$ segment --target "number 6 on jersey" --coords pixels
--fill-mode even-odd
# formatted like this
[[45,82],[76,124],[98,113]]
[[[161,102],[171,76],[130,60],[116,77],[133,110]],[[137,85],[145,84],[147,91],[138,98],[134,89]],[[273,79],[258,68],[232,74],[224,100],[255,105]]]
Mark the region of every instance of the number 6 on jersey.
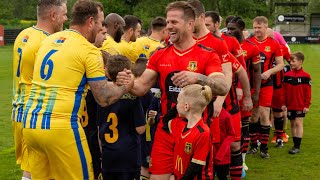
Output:
[[[41,65],[40,73],[40,77],[45,80],[47,80],[51,77],[54,65],[52,60],[50,59],[49,59],[54,53],[58,51],[59,50],[51,50],[44,58]],[[47,70],[45,73],[46,68]]]

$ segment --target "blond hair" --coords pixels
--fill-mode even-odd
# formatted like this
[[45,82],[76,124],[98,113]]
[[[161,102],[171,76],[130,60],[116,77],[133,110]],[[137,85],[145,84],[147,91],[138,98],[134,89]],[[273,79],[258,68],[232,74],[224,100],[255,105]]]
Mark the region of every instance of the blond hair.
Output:
[[264,16],[258,16],[254,18],[253,21],[254,22],[258,23],[259,24],[264,24],[268,25],[268,19]]
[[194,104],[194,107],[198,107],[200,108],[198,109],[203,111],[205,107],[209,104],[212,99],[212,92],[210,87],[206,85],[204,86],[197,84],[192,84],[194,85],[189,85],[184,87],[182,90],[183,95],[185,100],[190,102],[190,103]]

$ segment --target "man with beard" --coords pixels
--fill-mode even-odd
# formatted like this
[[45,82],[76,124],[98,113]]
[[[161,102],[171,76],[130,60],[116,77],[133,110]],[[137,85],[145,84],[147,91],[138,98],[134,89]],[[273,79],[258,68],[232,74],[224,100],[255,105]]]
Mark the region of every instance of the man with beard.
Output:
[[118,51],[116,47],[118,42],[119,43],[121,40],[121,38],[123,34],[123,27],[125,26],[125,22],[123,18],[119,15],[115,13],[111,13],[107,15],[104,21],[105,25],[106,23],[107,33],[106,40],[104,41],[102,46],[101,49],[113,55],[121,53]]
[[[226,95],[227,89],[219,58],[211,49],[197,43],[193,36],[194,23],[196,15],[194,9],[189,3],[182,1],[176,1],[168,5],[166,9],[167,21],[167,26],[170,36],[170,41],[174,44],[158,50],[151,56],[147,67],[142,76],[134,81],[134,86],[130,93],[139,96],[143,96],[156,82],[159,77],[162,98],[161,99],[162,113],[165,114],[177,103],[177,97],[182,87],[192,84],[210,85],[213,95]],[[173,158],[174,138],[168,133],[168,129],[163,129],[162,116],[156,132],[153,148],[152,148],[150,165],[151,179],[169,179],[174,170],[174,166],[173,162],[177,162]],[[122,85],[122,82],[127,80],[121,76],[127,75],[123,72],[117,76],[117,83]],[[190,173],[201,171],[195,163],[190,170]],[[208,162],[208,166],[212,165]]]
[[[251,121],[253,122],[257,121],[253,119],[258,118],[258,107],[261,78],[260,54],[259,48],[253,43],[245,38],[243,34],[243,30],[245,29],[245,23],[240,17],[236,17],[230,21],[227,26],[228,28],[228,33],[236,38],[239,42],[243,51],[244,61],[245,59],[247,70],[247,76],[248,74],[250,84],[253,104],[254,108],[252,112],[250,111],[241,111],[241,117],[242,129],[241,127],[242,135],[241,139],[242,145],[242,150],[243,168],[248,171],[248,167],[245,163],[245,157],[247,152],[249,140],[249,125]],[[251,131],[255,133],[250,126],[250,132],[252,135]],[[240,105],[242,105],[242,101],[241,103]]]
[[[122,86],[117,86],[107,81],[104,74],[102,58],[99,49],[91,44],[95,41],[96,35],[102,29],[103,13],[103,7],[101,3],[94,1],[77,1],[73,7],[71,15],[70,29],[56,33],[48,37],[43,41],[39,50],[35,61],[32,85],[30,95],[25,107],[25,111],[23,119],[23,133],[28,150],[30,154],[30,167],[33,179],[93,179],[92,161],[84,131],[79,121],[83,113],[84,99],[89,85],[94,96],[98,104],[102,106],[106,106],[111,104],[118,100],[123,94],[127,93],[132,86],[128,84],[129,81]],[[128,73],[125,79],[130,79]]]
[[122,38],[120,42],[117,46],[117,48],[120,52],[120,54],[125,56],[130,59],[133,64],[138,58],[140,56],[134,47],[130,42],[135,42],[136,40],[140,35],[141,30],[142,26],[142,21],[136,17],[132,15],[127,15],[124,17],[125,25],[123,28],[124,28],[124,32],[122,36]]
[[28,163],[28,151],[27,151],[23,136],[23,132],[22,119],[24,111],[24,105],[25,105],[30,93],[33,76],[35,57],[42,41],[48,36],[63,29],[63,24],[67,19],[67,9],[65,0],[39,0],[37,6],[37,23],[35,26],[25,29],[18,35],[14,44],[13,53],[13,79],[14,83],[13,92],[14,96],[12,100],[13,104],[12,115],[16,158],[16,163],[21,165],[20,169],[24,170],[22,179],[31,179],[30,170]]

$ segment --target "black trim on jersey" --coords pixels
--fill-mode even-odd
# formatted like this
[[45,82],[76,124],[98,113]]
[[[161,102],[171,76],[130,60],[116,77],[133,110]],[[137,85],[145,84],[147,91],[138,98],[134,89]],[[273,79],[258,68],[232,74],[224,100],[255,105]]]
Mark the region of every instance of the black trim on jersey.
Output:
[[204,132],[204,130],[199,124],[197,127],[198,131],[199,129],[200,134]]
[[197,43],[198,47],[199,47],[203,49],[211,52],[212,50],[213,52],[213,49],[209,47],[203,45],[199,43],[198,45]]
[[203,165],[198,164],[191,162],[186,171],[184,175],[180,180],[193,180],[194,178],[195,177],[200,175],[200,180],[201,178],[202,169]]
[[162,122],[163,122],[163,126],[162,129],[167,132],[170,133],[169,129],[169,125],[168,124],[170,120],[174,119],[177,115],[178,114],[177,109],[175,104],[175,106],[171,108],[166,112],[168,113],[164,115]]
[[213,36],[221,40],[221,41],[225,40],[221,37],[220,37],[213,33],[211,33]]
[[187,131],[191,129],[187,127],[187,124],[183,130],[183,133],[187,132]]
[[310,85],[310,81],[311,79],[307,77],[297,77],[285,76],[284,78],[284,82],[285,82],[292,85],[296,85],[305,84]]
[[255,46],[257,46],[255,43],[247,39],[245,39],[245,41]]
[[285,73],[291,71],[291,67],[288,63],[287,65],[285,65],[283,70],[284,72]]

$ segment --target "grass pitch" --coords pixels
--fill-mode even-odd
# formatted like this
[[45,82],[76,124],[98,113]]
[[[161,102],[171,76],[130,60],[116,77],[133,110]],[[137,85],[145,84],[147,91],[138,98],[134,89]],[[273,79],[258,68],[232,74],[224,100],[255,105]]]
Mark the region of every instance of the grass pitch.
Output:
[[[304,135],[301,146],[301,154],[293,155],[288,154],[288,150],[293,146],[292,140],[289,128],[288,128],[287,132],[290,136],[289,141],[282,149],[275,148],[273,144],[269,144],[269,149],[270,159],[261,159],[259,154],[253,155],[247,155],[246,162],[249,168],[247,175],[246,180],[303,180],[308,180],[319,179],[318,175],[320,168],[320,154],[318,151],[320,148],[320,134],[318,131],[320,124],[318,117],[320,117],[320,97],[318,93],[320,90],[320,67],[318,63],[320,55],[320,45],[290,45],[291,51],[302,51],[305,55],[304,69],[311,74],[312,80],[312,104],[308,113],[304,121]],[[12,80],[12,46],[0,47],[0,82],[1,86],[0,95],[0,173],[0,179],[15,180],[21,179],[21,172],[18,165],[15,164],[15,157],[11,122],[10,118],[11,112]]]

